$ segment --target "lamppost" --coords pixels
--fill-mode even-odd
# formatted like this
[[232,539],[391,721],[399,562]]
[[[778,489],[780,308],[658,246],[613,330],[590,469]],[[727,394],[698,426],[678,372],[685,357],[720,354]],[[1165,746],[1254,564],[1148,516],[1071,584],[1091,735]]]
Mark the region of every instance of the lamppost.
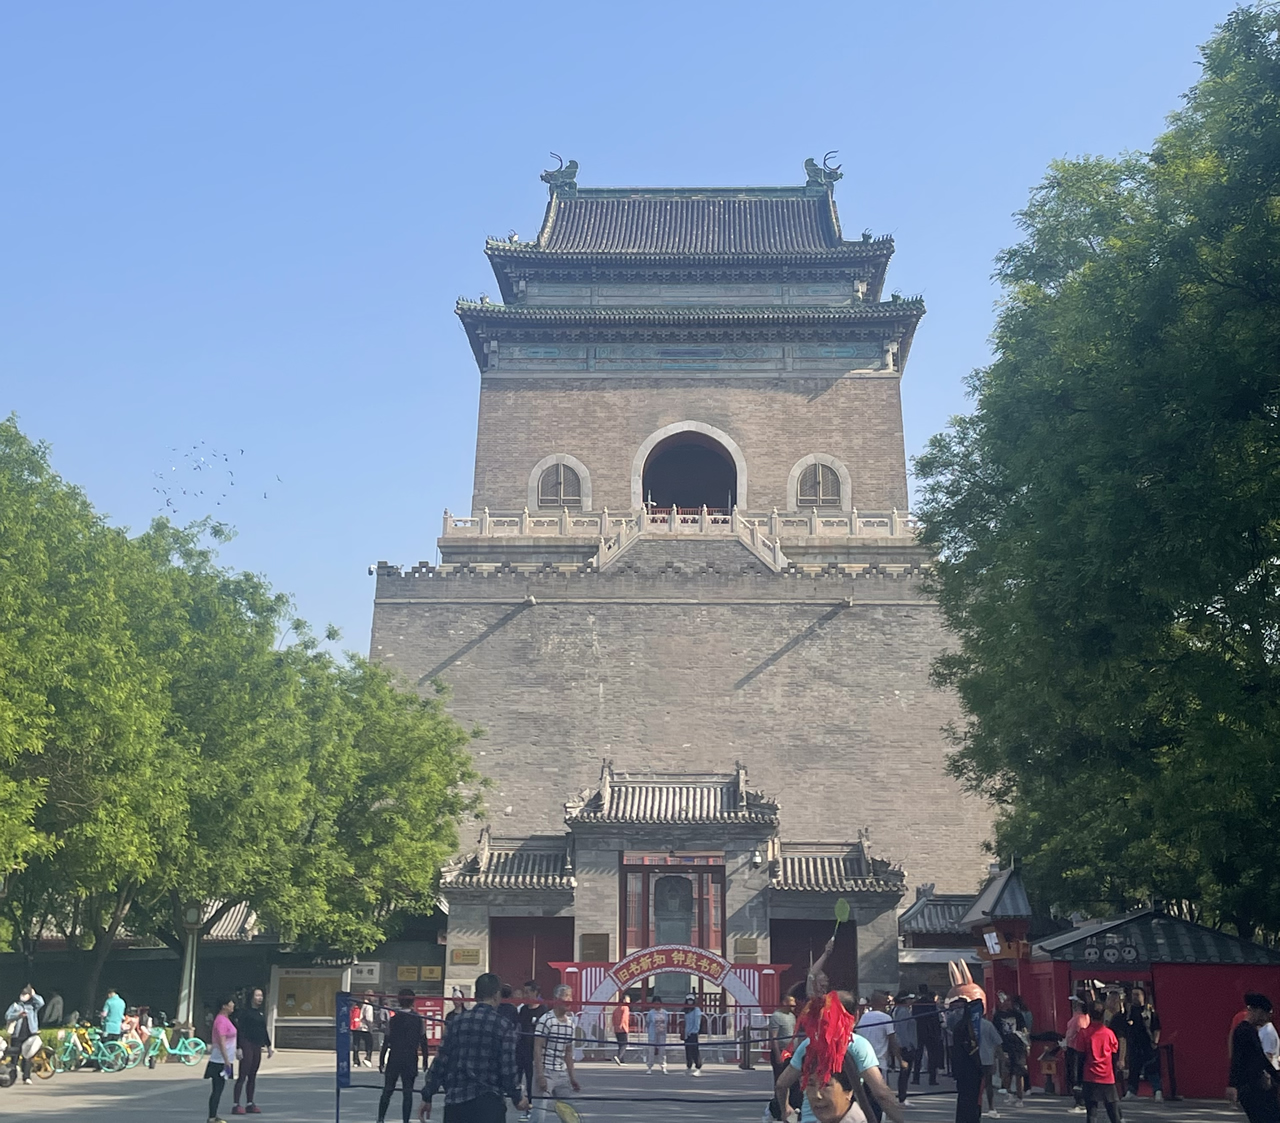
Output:
[[203,913],[203,908],[200,902],[191,901],[185,905],[183,911],[183,925],[185,932],[185,947],[176,1019],[179,1031],[183,1036],[190,1036],[194,1031],[194,1013],[197,952]]

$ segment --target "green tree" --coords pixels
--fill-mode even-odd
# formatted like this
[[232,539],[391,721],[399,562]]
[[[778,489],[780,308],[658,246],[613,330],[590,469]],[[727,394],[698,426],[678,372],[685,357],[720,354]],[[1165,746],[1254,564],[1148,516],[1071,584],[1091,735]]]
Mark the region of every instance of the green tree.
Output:
[[154,865],[150,832],[162,830],[182,808],[175,800],[174,772],[181,766],[160,752],[163,734],[162,682],[135,643],[120,583],[133,562],[127,537],[102,523],[79,490],[64,483],[50,468],[46,450],[23,437],[12,418],[0,425],[0,663],[0,742],[4,767],[0,787],[0,858],[15,883],[4,904],[15,935],[30,956],[43,923],[60,925],[74,949],[114,936],[128,909],[117,900],[121,889],[146,877]]
[[87,967],[81,1009],[94,1009],[99,977],[116,939],[126,932],[153,935],[179,948],[184,904],[193,900],[206,905],[205,931],[242,900],[293,941],[351,952],[368,950],[388,934],[401,910],[430,909],[441,861],[456,847],[458,821],[475,808],[475,777],[465,747],[469,735],[445,714],[440,698],[423,699],[359,658],[335,659],[291,616],[289,601],[258,577],[220,568],[212,549],[226,529],[202,523],[181,530],[160,519],[135,539],[103,523],[80,492],[53,474],[46,450],[27,441],[12,418],[0,427],[0,769],[0,866],[11,873],[3,910],[13,940],[31,959],[42,931],[58,929]]
[[1232,14],[1203,51],[1203,74],[1148,155],[1056,162],[1020,217],[1025,238],[998,261],[1006,296],[995,331],[996,360],[971,378],[975,409],[933,440],[920,460],[926,540],[939,552],[936,586],[942,611],[959,645],[936,665],[937,679],[957,691],[966,716],[951,763],[957,776],[998,803],[997,849],[1020,852],[1032,888],[1045,902],[1100,910],[1157,898],[1248,934],[1280,931],[1280,599],[1280,44],[1280,12],[1242,9]]

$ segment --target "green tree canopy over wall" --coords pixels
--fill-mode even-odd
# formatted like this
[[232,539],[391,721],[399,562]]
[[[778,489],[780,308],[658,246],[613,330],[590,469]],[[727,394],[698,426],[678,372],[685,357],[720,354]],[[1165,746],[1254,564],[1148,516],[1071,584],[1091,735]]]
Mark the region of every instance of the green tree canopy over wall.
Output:
[[90,983],[81,1008],[94,1009],[96,977],[120,932],[149,933],[177,947],[185,901],[248,903],[288,940],[358,953],[378,944],[399,912],[427,912],[434,904],[439,865],[457,848],[457,824],[477,807],[466,732],[446,715],[439,698],[423,699],[362,659],[331,657],[290,614],[288,600],[255,576],[221,569],[204,541],[226,534],[220,527],[177,528],[160,519],[136,538],[105,524],[81,493],[52,472],[45,449],[27,440],[12,418],[0,425],[0,868],[10,873],[2,909],[13,944],[33,956],[40,932],[57,931],[90,962]]
[[1102,911],[1157,897],[1249,934],[1280,932],[1280,267],[1280,13],[1273,7],[1236,11],[1203,50],[1203,74],[1148,155],[1056,162],[1019,217],[1025,237],[998,260],[1005,296],[995,334],[996,360],[971,378],[975,409],[933,440],[920,460],[926,539],[940,552],[937,593],[958,644],[935,673],[958,692],[967,716],[951,763],[956,775],[1000,804],[997,849],[1020,854],[1031,887],[1043,902]]

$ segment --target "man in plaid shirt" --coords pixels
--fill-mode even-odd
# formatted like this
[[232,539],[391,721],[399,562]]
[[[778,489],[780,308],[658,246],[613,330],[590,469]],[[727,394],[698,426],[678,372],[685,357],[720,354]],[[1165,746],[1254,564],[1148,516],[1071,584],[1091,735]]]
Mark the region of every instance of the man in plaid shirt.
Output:
[[443,1087],[445,1094],[444,1123],[500,1123],[505,1117],[505,1098],[509,1096],[520,1111],[527,1110],[528,1103],[519,1087],[516,1059],[517,1028],[514,1023],[502,1017],[497,1010],[500,1001],[501,981],[495,974],[487,973],[475,979],[475,1007],[451,1018],[446,1026],[442,1042],[425,1080],[420,1120],[430,1119],[432,1096]]

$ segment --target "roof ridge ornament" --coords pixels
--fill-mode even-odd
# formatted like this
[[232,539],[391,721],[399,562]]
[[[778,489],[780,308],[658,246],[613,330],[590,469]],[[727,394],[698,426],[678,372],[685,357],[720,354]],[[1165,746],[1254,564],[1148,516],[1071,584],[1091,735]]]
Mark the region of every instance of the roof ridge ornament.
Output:
[[544,170],[540,176],[541,180],[549,185],[549,194],[553,197],[557,195],[569,198],[576,196],[578,188],[576,182],[576,176],[579,166],[577,160],[571,160],[566,164],[563,158],[557,153],[549,152],[559,163],[558,169]]
[[829,166],[829,158],[838,153],[838,150],[831,150],[824,155],[821,167],[813,158],[807,158],[803,164],[807,175],[806,189],[816,189],[828,191],[832,188],[835,182],[842,178],[841,165]]

